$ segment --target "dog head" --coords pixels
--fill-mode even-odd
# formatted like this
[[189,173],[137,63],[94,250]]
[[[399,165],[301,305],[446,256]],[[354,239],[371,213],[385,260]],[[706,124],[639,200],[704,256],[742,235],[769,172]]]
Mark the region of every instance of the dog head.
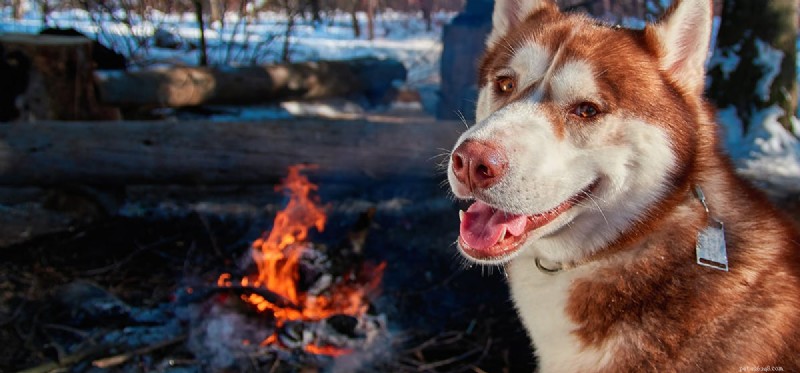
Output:
[[559,262],[573,262],[607,247],[655,213],[659,202],[684,184],[692,166],[698,128],[703,111],[704,66],[711,33],[712,8],[710,0],[677,0],[661,20],[638,31],[601,24],[583,15],[563,13],[549,0],[496,0],[492,28],[479,72],[480,89],[475,124],[461,136],[453,150],[448,167],[448,179],[455,197],[475,201],[462,215],[458,246],[467,259],[486,264],[500,264],[522,254]]

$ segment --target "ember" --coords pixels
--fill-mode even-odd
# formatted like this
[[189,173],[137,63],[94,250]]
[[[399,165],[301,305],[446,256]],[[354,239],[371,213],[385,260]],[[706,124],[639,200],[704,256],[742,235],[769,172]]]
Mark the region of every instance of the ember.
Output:
[[[287,191],[290,199],[285,209],[277,213],[272,230],[252,243],[252,258],[257,267],[257,273],[243,278],[236,285],[230,274],[224,273],[217,279],[217,286],[224,287],[262,288],[268,290],[268,295],[252,292],[241,295],[241,299],[261,312],[270,312],[275,320],[276,333],[261,342],[261,346],[276,345],[288,348],[296,348],[295,343],[287,343],[278,331],[307,322],[323,321],[338,315],[346,315],[358,318],[366,313],[369,307],[368,298],[375,295],[381,281],[385,264],[363,267],[339,278],[337,282],[329,283],[321,280],[322,285],[314,286],[314,292],[299,286],[301,262],[304,257],[325,255],[314,251],[311,244],[307,242],[309,230],[313,228],[320,232],[324,230],[326,219],[325,211],[310,194],[318,188],[300,172],[308,166],[291,166],[287,177],[277,189]],[[350,348],[310,341],[300,337],[302,349],[310,354],[338,356],[351,352]]]

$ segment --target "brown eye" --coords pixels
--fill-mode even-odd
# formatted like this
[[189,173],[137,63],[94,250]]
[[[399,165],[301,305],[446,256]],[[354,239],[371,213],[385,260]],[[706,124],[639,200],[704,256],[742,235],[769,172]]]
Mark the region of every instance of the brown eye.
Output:
[[498,92],[508,94],[514,91],[515,87],[515,83],[513,77],[503,76],[499,77],[495,80],[495,85]]
[[581,119],[591,119],[595,117],[600,114],[600,110],[595,104],[588,102],[582,102],[576,106],[572,109],[571,113]]

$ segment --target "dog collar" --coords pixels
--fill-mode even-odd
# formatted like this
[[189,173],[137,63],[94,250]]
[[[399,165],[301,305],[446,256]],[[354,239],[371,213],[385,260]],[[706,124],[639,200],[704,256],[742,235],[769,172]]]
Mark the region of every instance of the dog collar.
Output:
[[563,265],[559,263],[555,263],[555,267],[544,266],[541,261],[540,257],[536,257],[535,260],[535,264],[538,269],[542,272],[546,274],[550,275],[563,271],[564,269]]
[[[705,211],[708,222],[707,227],[700,232],[698,236],[696,247],[697,264],[703,266],[709,267],[724,271],[728,271],[728,260],[725,239],[724,224],[713,216],[708,205],[705,195],[699,185],[694,185],[694,196],[701,204]],[[554,262],[543,264],[541,258],[536,257],[534,261],[538,270],[547,275],[554,275],[567,269],[563,263]]]

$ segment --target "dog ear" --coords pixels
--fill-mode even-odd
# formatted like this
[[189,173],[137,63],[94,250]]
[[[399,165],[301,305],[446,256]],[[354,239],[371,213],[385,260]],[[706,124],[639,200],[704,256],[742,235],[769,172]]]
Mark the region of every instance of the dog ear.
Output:
[[511,29],[523,21],[529,14],[546,6],[555,7],[550,0],[495,0],[494,9],[492,19],[492,30],[486,42],[487,46],[491,47]]
[[712,0],[675,0],[665,14],[657,23],[647,26],[645,31],[652,42],[657,43],[656,49],[659,53],[662,69],[669,72],[676,79],[676,83],[696,94],[702,94],[705,84],[705,63],[707,58],[712,30],[713,7]]

